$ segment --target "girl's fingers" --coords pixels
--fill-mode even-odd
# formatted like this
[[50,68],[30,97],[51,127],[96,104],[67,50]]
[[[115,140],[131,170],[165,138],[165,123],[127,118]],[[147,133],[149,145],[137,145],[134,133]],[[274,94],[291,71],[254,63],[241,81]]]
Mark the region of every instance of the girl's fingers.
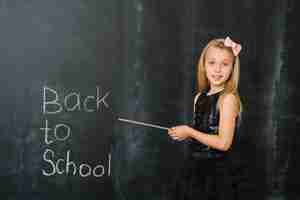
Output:
[[170,134],[174,134],[175,128],[171,128],[169,129],[168,130],[169,135]]
[[177,136],[175,130],[176,132],[176,128],[174,127],[172,127],[168,129],[168,133],[170,137],[174,140],[176,140],[181,141],[182,139],[181,138]]

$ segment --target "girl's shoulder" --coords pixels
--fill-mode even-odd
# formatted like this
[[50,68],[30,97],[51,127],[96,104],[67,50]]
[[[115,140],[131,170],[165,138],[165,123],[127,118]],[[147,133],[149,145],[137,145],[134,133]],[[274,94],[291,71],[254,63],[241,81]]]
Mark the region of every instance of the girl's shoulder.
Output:
[[230,92],[228,93],[223,93],[220,97],[220,106],[221,110],[223,108],[230,107],[235,110],[235,112],[239,113],[240,111],[240,100],[239,95],[235,93]]
[[227,99],[234,100],[238,98],[238,95],[236,93],[232,92],[228,92],[224,93],[221,95],[223,99]]
[[239,101],[239,96],[237,94],[233,93],[223,93],[220,97],[220,103],[223,104],[237,104]]

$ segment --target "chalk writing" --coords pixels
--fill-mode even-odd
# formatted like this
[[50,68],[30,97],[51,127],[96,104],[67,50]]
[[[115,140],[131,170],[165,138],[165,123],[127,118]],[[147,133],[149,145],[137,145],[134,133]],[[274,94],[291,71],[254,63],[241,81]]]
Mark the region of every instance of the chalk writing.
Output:
[[[81,177],[86,177],[93,176],[97,178],[111,175],[111,154],[108,153],[106,161],[101,162],[93,167],[88,163],[75,163],[71,158],[72,151],[69,148],[66,152],[66,156],[62,158],[57,158],[56,152],[48,146],[56,142],[65,142],[71,137],[72,133],[71,126],[64,123],[50,124],[47,118],[46,118],[43,125],[40,129],[44,134],[44,142],[47,146],[43,154],[43,160],[46,165],[44,169],[42,169],[42,174],[45,176],[64,175],[77,175]],[[79,92],[72,92],[64,96],[60,96],[58,92],[53,88],[46,86],[43,89],[43,104],[42,111],[43,115],[49,115],[58,114],[64,111],[68,112],[79,111],[90,113],[99,111],[101,107],[109,108],[107,98],[111,92],[100,94],[100,88],[96,87],[95,95],[83,97]]]
[[[50,129],[48,125],[48,121],[46,118],[45,123],[45,127],[39,129],[43,130],[45,135],[44,140],[47,145],[48,145],[52,143],[56,140],[59,141],[64,141],[69,138],[71,134],[71,130],[70,126],[69,126],[65,124],[57,124],[54,128],[53,135],[55,136],[51,138],[53,139],[51,140],[49,133],[52,129],[53,130],[51,127]],[[60,135],[57,133],[64,133]]]
[[[108,109],[109,105],[105,99],[109,96],[110,92],[106,92],[105,94],[101,94],[100,92],[100,88],[96,86],[96,95],[92,96],[88,96],[84,98],[81,96],[80,92],[73,92],[69,94],[68,94],[64,97],[60,97],[58,93],[55,89],[45,86],[43,89],[43,114],[56,114],[62,112],[64,109],[69,112],[74,111],[96,112],[97,111],[102,107],[100,106],[104,106]],[[91,104],[95,104],[92,108]],[[75,99],[75,104],[74,102]]]
[[55,153],[54,151],[50,149],[46,149],[44,152],[43,156],[43,160],[48,164],[47,169],[43,169],[42,172],[44,176],[52,176],[56,174],[63,174],[70,175],[68,174],[77,175],[77,174],[81,177],[89,177],[87,176],[101,177],[105,175],[110,176],[111,170],[111,156],[112,155],[108,154],[107,162],[107,165],[101,164],[99,164],[93,167],[90,165],[86,163],[77,164],[73,161],[70,158],[71,150],[68,150],[66,154],[66,159],[62,158],[60,158],[55,161]]

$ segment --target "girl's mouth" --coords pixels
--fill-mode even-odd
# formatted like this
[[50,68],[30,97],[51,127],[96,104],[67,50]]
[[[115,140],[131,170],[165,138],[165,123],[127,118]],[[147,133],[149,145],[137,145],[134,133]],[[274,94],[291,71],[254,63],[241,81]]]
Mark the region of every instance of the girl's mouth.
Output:
[[222,79],[224,77],[221,75],[212,75],[212,77],[214,80],[218,80],[217,81]]

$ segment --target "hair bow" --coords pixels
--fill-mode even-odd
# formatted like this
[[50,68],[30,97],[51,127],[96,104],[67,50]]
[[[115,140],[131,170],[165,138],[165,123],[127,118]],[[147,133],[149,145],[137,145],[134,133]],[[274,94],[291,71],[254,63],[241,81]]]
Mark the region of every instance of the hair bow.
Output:
[[233,41],[228,37],[226,37],[224,43],[225,46],[227,47],[231,47],[232,50],[234,55],[237,56],[240,52],[242,48],[243,47],[239,44]]

